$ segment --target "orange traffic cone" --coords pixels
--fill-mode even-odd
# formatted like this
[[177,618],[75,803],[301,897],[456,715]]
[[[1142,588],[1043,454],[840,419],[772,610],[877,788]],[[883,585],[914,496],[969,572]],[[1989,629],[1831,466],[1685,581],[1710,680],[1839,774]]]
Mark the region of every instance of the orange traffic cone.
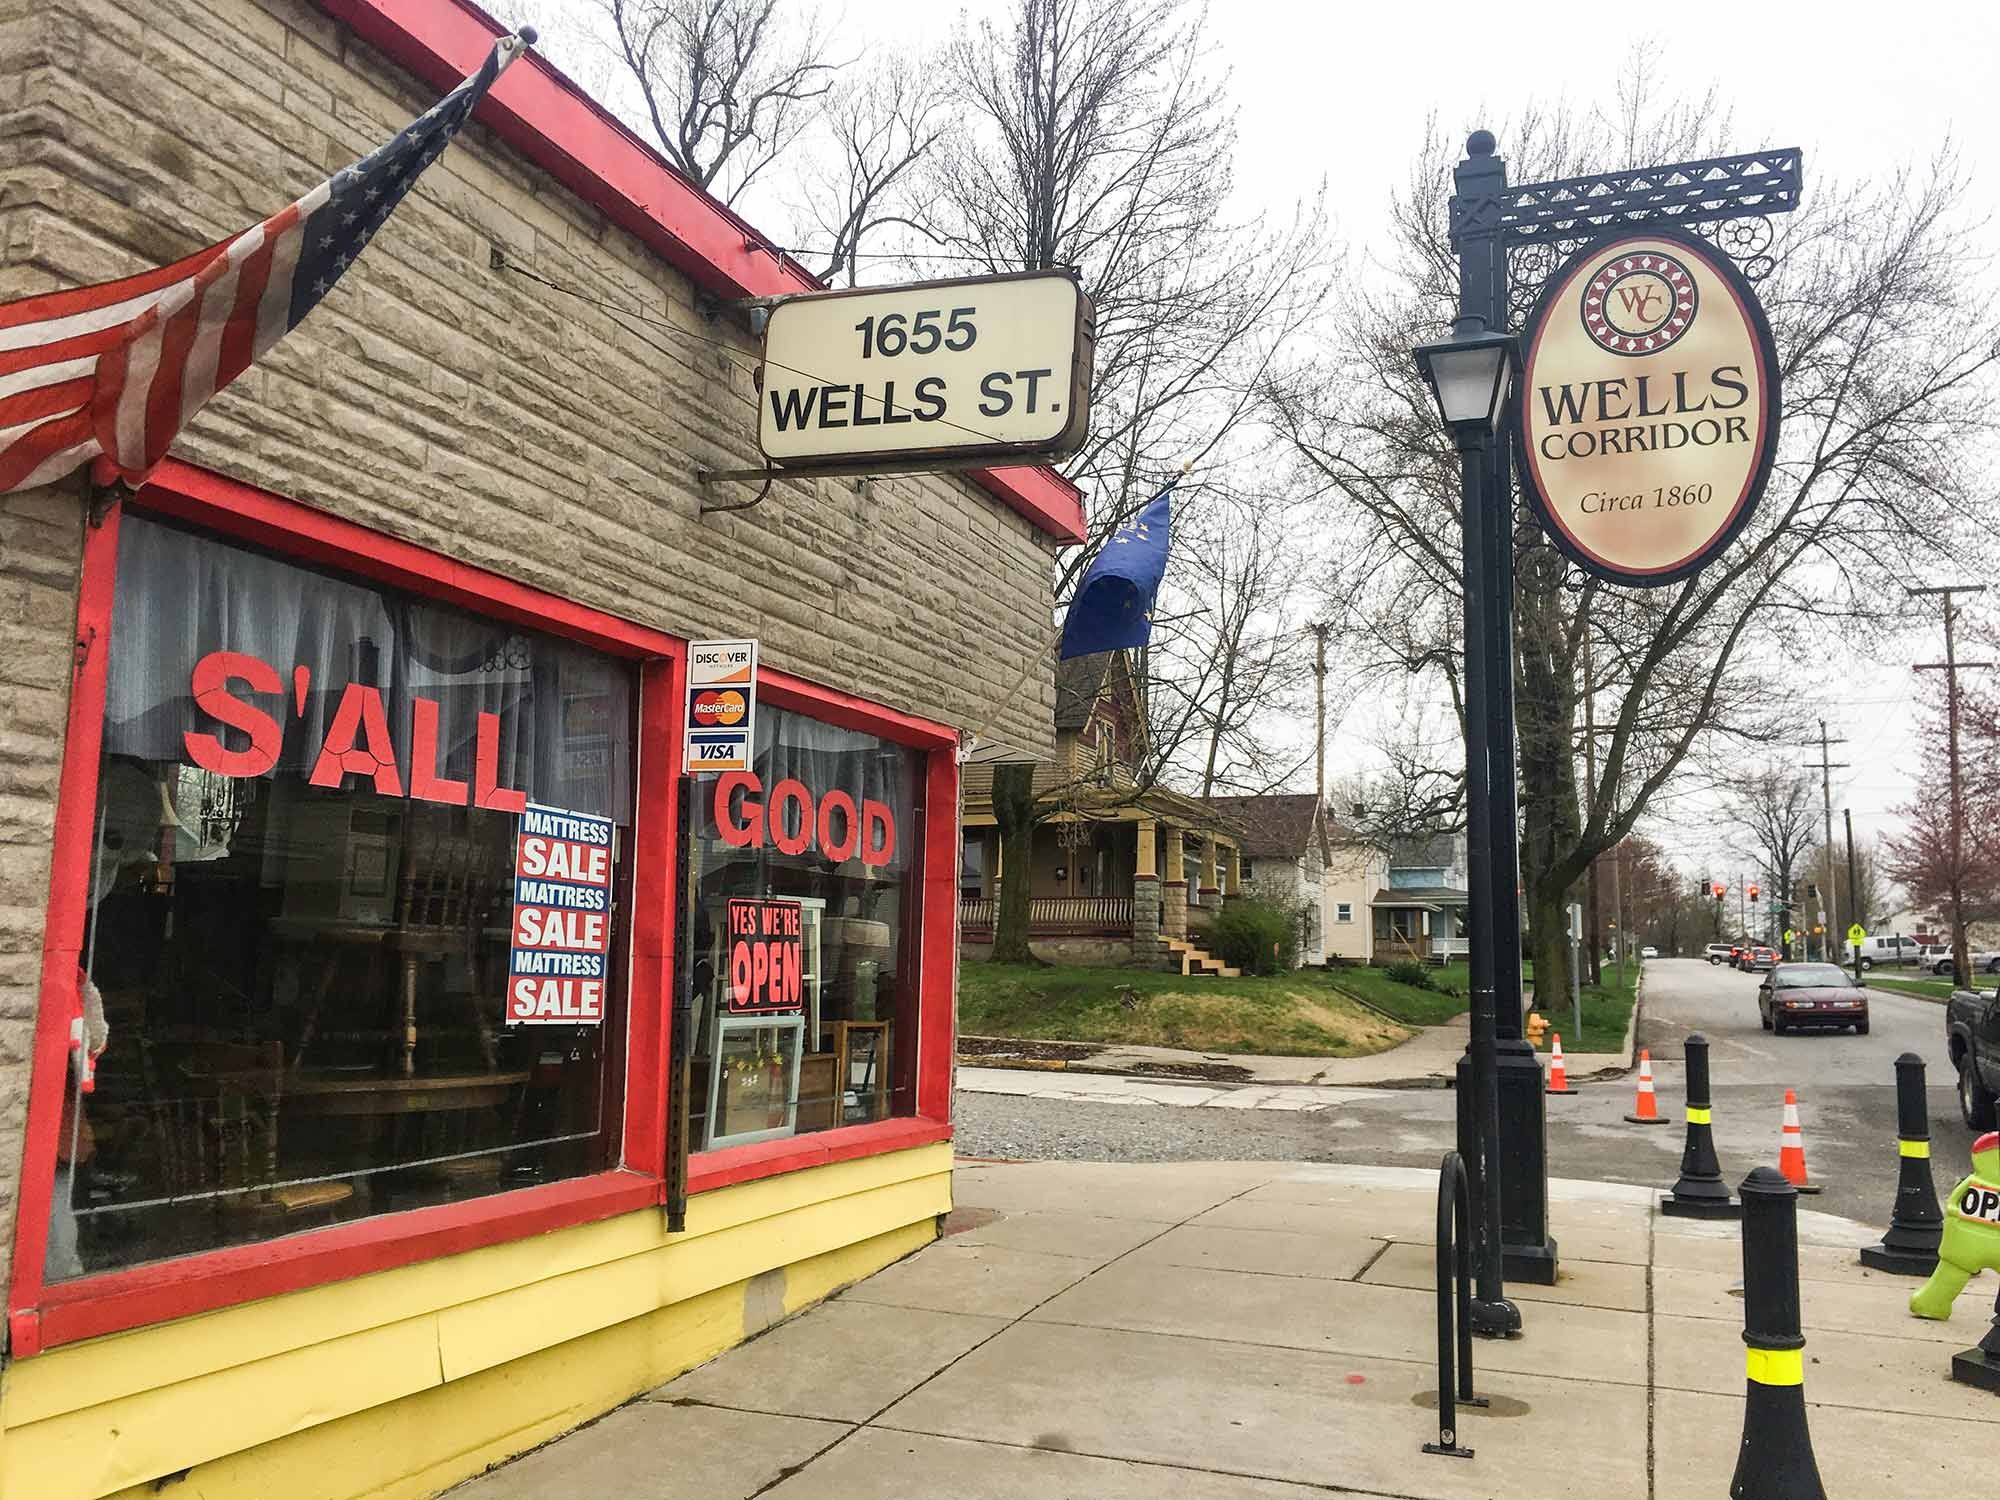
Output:
[[1663,1125],[1670,1122],[1658,1112],[1649,1051],[1642,1048],[1640,1055],[1640,1066],[1635,1107],[1635,1112],[1625,1117],[1628,1122],[1652,1125]]
[[1567,1084],[1565,1064],[1560,1034],[1552,1034],[1552,1048],[1546,1093],[1561,1095],[1568,1095],[1577,1092]]
[[1779,1164],[1780,1173],[1801,1194],[1815,1194],[1823,1191],[1822,1184],[1808,1184],[1802,1131],[1798,1111],[1795,1090],[1788,1088],[1785,1095]]

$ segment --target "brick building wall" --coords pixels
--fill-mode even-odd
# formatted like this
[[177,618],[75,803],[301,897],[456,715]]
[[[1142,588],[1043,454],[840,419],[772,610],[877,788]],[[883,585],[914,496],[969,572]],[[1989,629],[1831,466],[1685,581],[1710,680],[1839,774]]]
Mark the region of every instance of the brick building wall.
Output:
[[[206,409],[173,449],[176,456],[607,611],[683,636],[758,636],[767,664],[961,726],[993,720],[989,736],[1047,753],[1054,691],[1045,671],[996,709],[995,702],[1047,648],[1052,542],[977,486],[948,476],[783,481],[753,510],[702,517],[694,467],[756,464],[752,339],[735,313],[699,309],[693,284],[475,123],[432,168],[362,257],[303,326]],[[0,298],[114,278],[168,262],[249,226],[387,138],[438,97],[302,0],[0,0]],[[86,490],[75,481],[0,502],[0,916],[0,1246],[10,1243]],[[620,313],[490,268],[493,250]],[[739,484],[705,498],[738,503],[755,492]]]

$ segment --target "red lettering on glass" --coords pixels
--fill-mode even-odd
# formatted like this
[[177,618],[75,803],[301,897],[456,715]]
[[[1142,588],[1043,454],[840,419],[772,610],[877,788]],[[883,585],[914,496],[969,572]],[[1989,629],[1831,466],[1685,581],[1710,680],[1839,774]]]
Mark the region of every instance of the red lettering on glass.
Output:
[[440,705],[434,700],[417,696],[413,702],[410,765],[410,793],[413,798],[461,806],[469,801],[469,788],[466,782],[439,776],[437,769]]
[[[811,846],[814,832],[812,798],[805,786],[796,779],[786,778],[778,782],[771,794],[768,812],[769,835],[772,842],[781,853],[795,856],[803,853]],[[789,810],[794,804],[797,809],[797,833],[787,832],[794,821]]]
[[[821,852],[832,862],[841,863],[851,858],[858,847],[860,836],[860,821],[854,800],[847,792],[836,789],[826,793],[820,800],[817,822],[818,841]],[[843,815],[842,835],[837,840],[832,831],[832,814],[837,811]]]
[[477,722],[475,764],[476,806],[516,814],[525,810],[528,800],[524,791],[499,787],[497,783],[498,772],[500,719],[495,712],[479,712]]
[[862,808],[863,835],[861,857],[865,866],[886,866],[894,860],[896,847],[896,833],[892,814],[885,804],[872,800],[864,800]]
[[402,786],[380,691],[371,685],[350,682],[345,688],[308,781],[315,786],[339,788],[348,774],[371,777],[378,795],[401,796]]
[[[723,842],[730,847],[762,847],[764,833],[762,803],[752,800],[751,794],[761,790],[761,781],[752,773],[730,772],[719,776],[714,799],[714,818]],[[738,822],[732,808],[733,794],[739,790],[744,792],[742,803],[744,818]]]
[[[731,848],[762,847],[766,837],[783,853],[796,856],[816,847],[830,860],[839,864],[858,852],[865,865],[883,867],[895,859],[897,840],[893,811],[886,803],[865,799],[857,812],[855,799],[843,789],[832,789],[815,801],[812,792],[797,779],[786,778],[773,787],[768,810],[758,798],[763,783],[754,773],[730,772],[717,778],[712,812],[721,840]],[[797,833],[786,831],[792,825],[795,808]]]
[[192,670],[190,687],[198,708],[223,725],[248,735],[250,744],[242,750],[228,750],[216,734],[188,731],[183,736],[188,755],[196,766],[223,777],[259,778],[275,765],[282,747],[282,730],[278,722],[257,708],[230,695],[229,683],[240,679],[252,692],[281,692],[281,682],[275,670],[258,658],[233,651],[214,651],[201,658]]

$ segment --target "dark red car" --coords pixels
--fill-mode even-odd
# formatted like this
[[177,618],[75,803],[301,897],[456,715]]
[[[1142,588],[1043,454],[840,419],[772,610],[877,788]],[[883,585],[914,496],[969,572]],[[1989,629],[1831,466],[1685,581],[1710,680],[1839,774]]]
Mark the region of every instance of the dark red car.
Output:
[[1762,1028],[1779,1033],[1806,1027],[1843,1029],[1852,1025],[1857,1035],[1869,1034],[1868,996],[1845,969],[1826,963],[1777,964],[1757,989]]

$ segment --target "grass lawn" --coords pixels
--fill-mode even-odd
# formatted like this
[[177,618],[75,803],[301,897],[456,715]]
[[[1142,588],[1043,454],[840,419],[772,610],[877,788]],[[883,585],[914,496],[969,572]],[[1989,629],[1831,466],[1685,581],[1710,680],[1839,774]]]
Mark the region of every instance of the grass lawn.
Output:
[[[1469,970],[1463,962],[1455,962],[1440,969],[1426,970],[1436,988],[1425,990],[1395,981],[1382,968],[1346,967],[1333,972],[1333,982],[1409,1025],[1438,1025],[1450,1020],[1469,1008]],[[1566,1035],[1565,1052],[1613,1052],[1621,1050],[1637,984],[1638,965],[1627,965],[1623,990],[1615,988],[1616,969],[1606,966],[1604,985],[1584,985],[1581,996],[1584,1027],[1581,1039]],[[1570,1004],[1566,995],[1552,1007],[1536,1005],[1555,1031],[1572,1032]],[[1523,984],[1533,986],[1533,962],[1523,962]]]
[[1274,978],[1185,978],[1180,975],[1123,968],[1035,967],[965,961],[960,967],[959,1028],[963,1033],[1017,1038],[1163,1046],[1223,1053],[1346,1057],[1378,1053],[1408,1038],[1409,1031],[1375,1015],[1335,989],[1323,972],[1309,969]]
[[[1922,977],[1916,975],[1886,974],[1878,968],[1865,974],[1867,987],[1920,996],[1942,1002],[1947,1001],[1955,987],[1950,978]],[[1975,978],[1975,988],[1989,990],[1995,988],[1996,982],[1993,976],[1980,975]]]

